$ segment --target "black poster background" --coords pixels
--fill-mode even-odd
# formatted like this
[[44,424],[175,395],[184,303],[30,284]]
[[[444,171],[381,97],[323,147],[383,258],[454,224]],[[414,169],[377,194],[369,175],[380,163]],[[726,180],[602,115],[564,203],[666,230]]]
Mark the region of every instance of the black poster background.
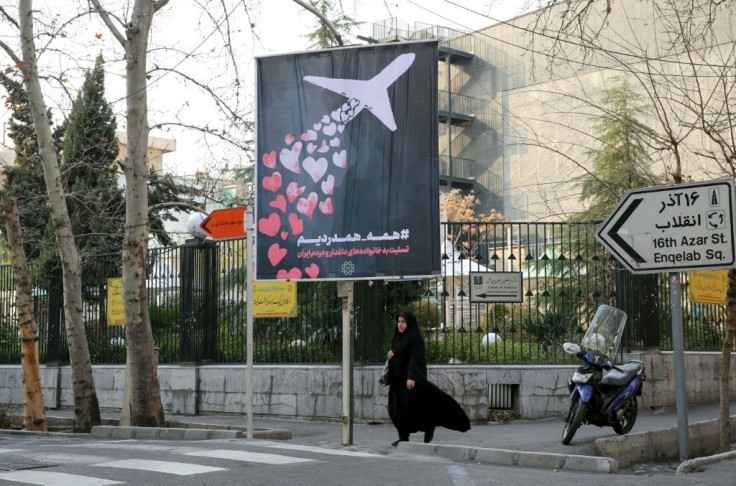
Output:
[[[257,58],[256,279],[327,280],[433,275],[440,274],[439,195],[437,140],[437,80],[438,46],[437,42],[409,42]],[[402,54],[415,54],[414,62],[387,89],[397,129],[393,132],[366,107],[346,123],[340,123],[340,109],[350,98],[303,80],[305,76],[362,80],[370,80]]]

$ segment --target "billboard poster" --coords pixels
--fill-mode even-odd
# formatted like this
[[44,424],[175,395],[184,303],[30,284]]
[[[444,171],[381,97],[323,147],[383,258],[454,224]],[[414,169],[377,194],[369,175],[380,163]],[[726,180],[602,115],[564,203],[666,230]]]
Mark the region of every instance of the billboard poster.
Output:
[[438,44],[434,41],[382,44],[257,58],[256,190],[256,280],[315,280],[368,279],[438,275],[440,270],[437,86]]

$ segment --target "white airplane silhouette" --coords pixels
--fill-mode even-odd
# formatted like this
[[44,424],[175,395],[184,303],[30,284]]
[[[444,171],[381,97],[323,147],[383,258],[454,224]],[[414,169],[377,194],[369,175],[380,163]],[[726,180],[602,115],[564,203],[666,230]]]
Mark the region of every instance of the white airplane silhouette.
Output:
[[365,107],[372,113],[388,128],[393,132],[397,128],[390,103],[387,90],[390,85],[410,67],[415,58],[415,53],[401,54],[378,74],[369,80],[360,80],[306,76],[302,79],[308,82],[345,96],[349,99],[356,99],[359,103],[354,110],[355,115]]

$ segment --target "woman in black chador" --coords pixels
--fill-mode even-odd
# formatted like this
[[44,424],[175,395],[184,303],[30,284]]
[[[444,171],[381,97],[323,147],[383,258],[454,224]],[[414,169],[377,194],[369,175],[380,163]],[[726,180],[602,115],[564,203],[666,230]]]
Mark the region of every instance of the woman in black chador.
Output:
[[396,328],[392,343],[392,348],[387,355],[389,362],[389,392],[388,409],[389,415],[399,435],[399,439],[391,445],[395,446],[401,441],[408,441],[411,433],[424,431],[424,443],[432,442],[435,426],[442,426],[452,430],[464,432],[470,429],[469,419],[462,408],[454,399],[427,380],[427,371],[424,344],[416,317],[410,311],[402,311],[396,317]]

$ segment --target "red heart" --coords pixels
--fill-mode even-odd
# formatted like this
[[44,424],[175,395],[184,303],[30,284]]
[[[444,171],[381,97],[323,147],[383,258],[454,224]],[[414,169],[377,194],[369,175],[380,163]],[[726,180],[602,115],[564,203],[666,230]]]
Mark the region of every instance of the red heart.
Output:
[[274,169],[276,165],[276,152],[274,151],[269,152],[271,153],[264,153],[262,159],[264,165],[269,168]]
[[280,231],[281,223],[280,217],[276,213],[272,213],[268,218],[263,218],[259,219],[258,224],[258,228],[260,232],[269,236],[274,236]]
[[299,187],[296,182],[291,182],[287,187],[286,192],[289,202],[289,203],[293,203],[296,198],[304,192],[305,186]]
[[[285,141],[286,145],[291,145],[291,144],[295,139],[295,138],[292,134],[288,133],[290,134],[286,134],[284,141]],[[275,156],[275,151],[274,154]]]
[[319,273],[319,267],[314,263],[312,263],[312,264],[304,269],[307,274],[313,279],[317,278],[317,277]]
[[311,219],[318,202],[318,197],[315,192],[311,192],[307,198],[300,198],[297,203],[297,211],[305,215]]
[[276,266],[287,254],[287,249],[279,247],[278,243],[274,243],[269,247],[268,254],[269,261],[270,261],[272,266]]
[[300,235],[303,231],[303,222],[295,213],[289,214],[288,220],[290,224],[292,229],[292,233],[295,235]]
[[302,278],[302,273],[300,269],[295,267],[288,271],[282,269],[277,272],[277,279],[284,280],[294,280]]
[[286,240],[288,236],[288,232],[286,231],[282,231],[280,235],[282,240]]
[[274,172],[271,176],[263,177],[262,184],[264,188],[273,192],[277,191],[281,187],[282,181],[282,175],[278,172]]
[[328,198],[324,201],[319,202],[319,207],[320,211],[324,214],[332,214],[333,210],[332,202],[331,198]]
[[275,200],[270,202],[269,206],[279,209],[283,212],[287,211],[286,210],[286,200],[283,195],[278,195]]

